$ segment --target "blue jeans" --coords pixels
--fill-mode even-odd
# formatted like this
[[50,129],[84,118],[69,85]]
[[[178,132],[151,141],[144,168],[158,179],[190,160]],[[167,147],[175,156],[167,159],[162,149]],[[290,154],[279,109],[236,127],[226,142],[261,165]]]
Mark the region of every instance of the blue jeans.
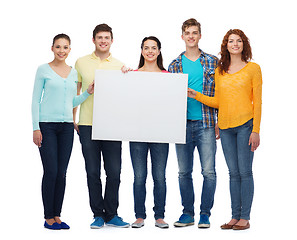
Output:
[[145,206],[146,190],[147,166],[147,161],[148,151],[150,150],[151,159],[152,165],[152,175],[154,183],[154,188],[153,192],[154,196],[154,208],[155,216],[154,214],[155,219],[164,218],[166,195],[166,182],[165,171],[167,162],[169,147],[169,143],[156,143],[134,142],[130,142],[130,153],[133,167],[134,171],[134,183],[133,187],[134,195],[134,206],[135,214],[136,218],[146,218],[146,210]]
[[[85,161],[85,167],[87,175],[87,179],[91,209],[95,217],[102,217],[107,222],[111,220],[117,214],[118,204],[118,195],[120,182],[121,164],[121,147],[122,143],[119,141],[92,140],[91,136],[92,134],[92,126],[85,126],[79,125],[79,136],[82,147],[82,151]],[[102,194],[101,169],[101,152],[103,157],[105,173],[106,173],[106,182],[104,196]]]
[[253,126],[253,119],[252,119],[242,125],[234,128],[224,129],[225,130],[220,129],[221,142],[224,154],[229,171],[230,181],[230,192],[231,198],[232,218],[234,219],[244,219],[249,220],[254,191],[254,185],[252,169],[253,155],[254,155],[249,144],[249,139],[252,132]]
[[211,215],[210,211],[213,206],[216,186],[215,156],[216,152],[216,145],[215,128],[203,128],[203,124],[201,120],[193,121],[188,120],[186,130],[186,144],[176,144],[176,148],[179,170],[179,185],[183,208],[183,213],[191,216],[195,216],[194,209],[194,191],[192,175],[193,169],[193,156],[195,147],[197,147],[200,159],[203,178],[203,184],[201,197],[200,214],[205,214],[209,216]]
[[42,134],[42,144],[39,149],[44,171],[43,175],[42,184],[42,196],[44,208],[44,215],[45,219],[53,218],[56,216],[60,216],[61,211],[64,197],[66,181],[66,173],[72,149],[73,144],[74,128],[73,123],[39,122],[40,130]]

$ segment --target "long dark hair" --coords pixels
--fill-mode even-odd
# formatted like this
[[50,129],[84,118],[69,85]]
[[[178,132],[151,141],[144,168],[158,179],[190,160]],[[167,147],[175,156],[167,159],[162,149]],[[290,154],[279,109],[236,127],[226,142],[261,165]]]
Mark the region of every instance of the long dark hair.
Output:
[[[163,60],[161,52],[161,43],[158,38],[157,38],[153,36],[148,36],[150,37],[145,37],[142,41],[141,45],[141,49],[143,49],[144,43],[144,42],[148,40],[152,40],[156,42],[159,50],[160,50],[160,53],[157,58],[157,64],[160,70],[166,70],[163,65]],[[139,68],[143,67],[145,61],[143,56],[141,53],[140,58],[140,59],[138,67]]]

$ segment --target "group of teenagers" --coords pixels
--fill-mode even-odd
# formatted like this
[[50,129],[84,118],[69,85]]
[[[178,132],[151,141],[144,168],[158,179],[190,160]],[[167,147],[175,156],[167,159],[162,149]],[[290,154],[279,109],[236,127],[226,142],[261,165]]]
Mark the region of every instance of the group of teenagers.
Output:
[[[182,26],[182,39],[185,43],[186,50],[171,62],[167,72],[163,65],[160,41],[155,36],[145,37],[141,44],[141,55],[137,71],[172,73],[188,73],[188,87],[186,137],[186,144],[175,144],[179,170],[178,175],[180,192],[183,211],[179,219],[174,224],[175,228],[194,225],[194,189],[192,176],[195,147],[198,150],[203,178],[200,211],[199,228],[209,228],[216,186],[215,156],[216,152],[216,139],[220,138],[225,159],[229,170],[232,217],[230,221],[222,225],[220,229],[244,230],[249,228],[250,213],[253,199],[254,189],[252,166],[254,152],[260,144],[259,136],[261,115],[262,81],[261,70],[258,64],[251,62],[252,54],[249,40],[242,30],[236,29],[229,30],[224,37],[221,46],[220,59],[201,50],[198,46],[201,35],[201,24],[192,18],[185,21]],[[113,42],[113,31],[106,23],[95,26],[92,39],[96,50],[91,54],[80,58],[76,61],[75,68],[68,66],[65,61],[71,49],[69,36],[61,33],[54,37],[51,49],[54,54],[54,60],[38,67],[35,79],[32,102],[33,142],[38,146],[43,166],[42,195],[44,210],[44,228],[56,230],[71,228],[60,217],[65,189],[66,173],[72,149],[75,129],[79,135],[86,171],[90,205],[94,218],[90,226],[94,229],[102,228],[104,225],[116,227],[129,227],[130,225],[118,216],[117,210],[119,205],[118,199],[120,182],[122,141],[92,140],[92,122],[95,69],[122,70],[123,74],[133,71],[111,55],[110,48]],[[129,142],[134,178],[133,190],[134,196],[135,223],[130,224],[132,228],[142,228],[146,217],[146,209],[145,205],[148,152],[150,153],[152,167],[155,227],[168,228],[169,224],[164,221],[166,194],[166,167],[169,147],[169,143]],[[105,191],[103,196],[101,177],[101,157],[106,175]],[[76,107],[80,104],[79,121],[76,125]]]

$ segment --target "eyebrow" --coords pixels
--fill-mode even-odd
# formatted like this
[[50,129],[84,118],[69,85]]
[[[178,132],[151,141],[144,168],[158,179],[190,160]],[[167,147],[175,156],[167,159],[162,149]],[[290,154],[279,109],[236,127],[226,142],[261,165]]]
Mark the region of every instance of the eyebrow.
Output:
[[[196,30],[191,33],[199,33],[199,31],[196,31]],[[187,34],[185,33],[190,33],[190,31],[186,31],[183,33]]]
[[233,40],[232,41],[240,40],[243,41],[241,40],[243,39],[239,38],[234,39],[236,38],[231,38],[227,40],[229,41]]
[[97,38],[111,38],[111,36],[107,35],[103,36],[99,35],[101,36],[97,36]]
[[69,45],[55,45],[55,47],[69,47]]

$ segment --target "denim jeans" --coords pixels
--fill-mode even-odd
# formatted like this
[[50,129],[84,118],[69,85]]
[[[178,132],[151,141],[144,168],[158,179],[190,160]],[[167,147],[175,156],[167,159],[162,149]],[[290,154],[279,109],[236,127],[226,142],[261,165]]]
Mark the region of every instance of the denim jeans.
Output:
[[[91,209],[95,217],[102,217],[107,222],[117,215],[118,204],[118,195],[120,182],[121,164],[121,155],[122,143],[118,141],[92,140],[92,126],[85,126],[79,125],[79,136],[82,147],[82,151],[85,161],[85,167],[87,175],[87,179]],[[103,157],[104,167],[106,175],[106,182],[104,196],[102,194],[101,169],[101,152]]]
[[253,119],[252,119],[242,125],[234,128],[224,129],[225,130],[220,129],[221,142],[224,154],[229,171],[230,181],[231,209],[232,207],[232,218],[237,219],[244,219],[249,220],[254,191],[254,185],[252,169],[253,155],[254,155],[249,144],[249,139],[252,132],[253,124]]
[[152,164],[152,175],[154,183],[153,193],[154,197],[154,207],[153,209],[155,213],[154,216],[156,220],[160,218],[164,218],[166,195],[166,180],[165,173],[166,169],[169,147],[169,143],[157,143],[135,142],[130,142],[130,152],[134,174],[134,182],[133,186],[134,196],[134,206],[135,214],[136,218],[146,218],[146,210],[145,205],[146,191],[147,163],[148,151],[150,151],[151,160]]
[[176,148],[179,170],[179,185],[183,208],[183,213],[191,216],[195,216],[194,207],[194,191],[192,175],[193,169],[194,151],[197,146],[200,159],[201,167],[203,178],[203,184],[201,197],[200,214],[205,214],[209,216],[211,215],[210,211],[213,206],[216,186],[215,156],[216,152],[216,145],[215,128],[203,128],[203,124],[201,120],[193,121],[188,120],[186,130],[186,144],[176,144]]
[[42,135],[42,144],[39,149],[44,171],[43,175],[42,184],[42,196],[44,208],[44,215],[45,219],[55,218],[55,216],[60,216],[64,197],[66,181],[66,173],[72,149],[73,144],[74,128],[73,123],[40,122],[39,124]]

